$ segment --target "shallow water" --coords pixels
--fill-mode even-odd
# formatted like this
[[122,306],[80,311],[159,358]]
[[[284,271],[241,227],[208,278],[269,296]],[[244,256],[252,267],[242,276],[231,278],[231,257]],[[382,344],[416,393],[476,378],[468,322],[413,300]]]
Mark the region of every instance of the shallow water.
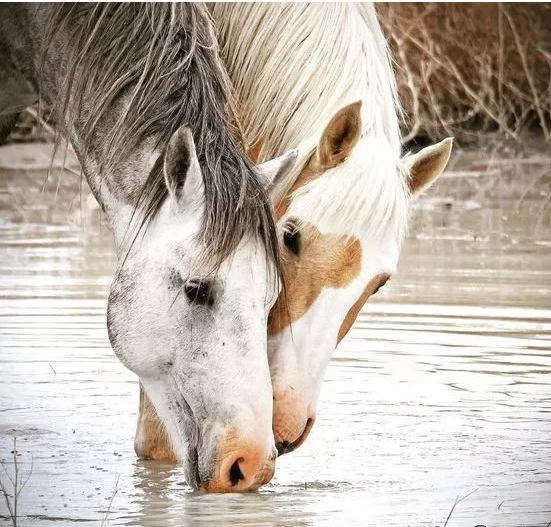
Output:
[[[332,526],[336,525],[403,526],[442,525],[456,499],[468,496],[453,510],[448,526],[546,526],[551,520],[551,221],[550,160],[543,156],[511,163],[498,159],[478,159],[469,154],[457,157],[451,170],[427,197],[417,202],[398,274],[364,310],[328,368],[316,425],[308,441],[295,453],[279,458],[276,478],[260,492],[247,495],[201,496],[187,489],[179,468],[136,461],[132,446],[136,418],[138,386],[135,377],[118,362],[110,348],[105,327],[106,295],[115,263],[110,235],[85,189],[79,190],[79,177],[66,173],[60,181],[54,173],[42,192],[45,174],[37,147],[26,146],[25,154],[0,150],[0,366],[0,458],[11,475],[13,439],[17,435],[18,465],[23,477],[33,470],[19,498],[21,525],[102,525],[155,525]],[[9,524],[4,501],[0,502],[0,524]],[[6,474],[0,471],[1,482],[9,486]]]

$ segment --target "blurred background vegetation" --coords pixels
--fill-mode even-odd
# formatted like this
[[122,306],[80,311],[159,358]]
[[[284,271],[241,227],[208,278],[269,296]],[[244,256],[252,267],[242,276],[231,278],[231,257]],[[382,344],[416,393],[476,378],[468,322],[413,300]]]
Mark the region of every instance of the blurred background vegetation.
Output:
[[422,137],[435,140],[445,135],[453,135],[464,144],[479,140],[483,133],[498,132],[519,143],[529,134],[541,135],[546,141],[551,141],[551,3],[436,3],[426,2],[421,3],[378,3],[377,8],[380,21],[393,53],[399,88],[406,119],[403,132],[406,141]]
[[[391,48],[404,112],[403,134],[406,143],[438,140],[451,134],[461,145],[478,144],[490,136],[520,144],[535,136],[551,143],[551,3],[377,3],[379,19]],[[53,128],[47,124],[51,118],[48,107],[30,109],[23,114],[9,141],[48,140],[53,139]],[[38,126],[38,115],[46,125]]]

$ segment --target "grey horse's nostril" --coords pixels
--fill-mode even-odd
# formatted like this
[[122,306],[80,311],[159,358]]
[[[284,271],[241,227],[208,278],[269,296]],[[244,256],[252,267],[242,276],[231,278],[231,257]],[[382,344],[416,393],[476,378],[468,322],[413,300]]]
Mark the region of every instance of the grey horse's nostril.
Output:
[[288,441],[284,441],[276,444],[277,452],[278,450],[278,455],[280,456],[284,454],[292,452],[295,448],[292,443]]
[[233,486],[237,485],[240,480],[244,480],[246,478],[245,477],[242,472],[239,465],[241,458],[237,460],[232,464],[232,465],[229,472],[229,478],[232,485]]

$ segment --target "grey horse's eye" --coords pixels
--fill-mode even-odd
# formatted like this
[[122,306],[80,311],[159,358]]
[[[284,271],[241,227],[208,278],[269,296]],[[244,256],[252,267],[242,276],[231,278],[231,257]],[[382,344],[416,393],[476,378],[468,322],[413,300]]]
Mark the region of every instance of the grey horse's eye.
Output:
[[213,298],[211,286],[208,282],[200,281],[190,281],[185,284],[184,289],[186,295],[190,302],[202,305],[212,305],[214,300]]

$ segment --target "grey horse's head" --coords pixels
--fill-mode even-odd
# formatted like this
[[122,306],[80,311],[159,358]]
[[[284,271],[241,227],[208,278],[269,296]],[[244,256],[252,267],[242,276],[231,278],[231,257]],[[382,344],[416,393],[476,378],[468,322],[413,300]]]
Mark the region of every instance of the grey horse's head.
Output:
[[[115,276],[109,296],[108,329],[112,346],[121,362],[138,375],[166,428],[177,458],[184,464],[190,485],[210,491],[246,490],[256,488],[270,480],[273,474],[276,454],[272,430],[272,392],[267,359],[266,329],[268,312],[277,294],[276,273],[259,238],[251,234],[243,237],[233,252],[213,269],[201,230],[207,196],[191,133],[188,128],[181,128],[172,137],[162,159],[166,196],[154,218],[133,242]],[[296,153],[290,153],[256,168],[257,175],[267,184],[292,165]]]

